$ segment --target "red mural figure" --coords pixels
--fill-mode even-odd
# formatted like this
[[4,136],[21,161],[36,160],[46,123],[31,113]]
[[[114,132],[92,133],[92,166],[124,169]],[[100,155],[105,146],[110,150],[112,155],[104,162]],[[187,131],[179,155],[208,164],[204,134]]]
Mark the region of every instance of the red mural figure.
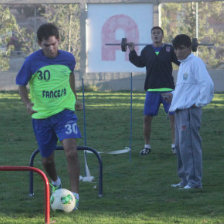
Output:
[[[102,39],[101,54],[102,61],[115,61],[116,51],[121,51],[121,49],[120,45],[118,46],[107,46],[104,44],[109,43],[115,43],[120,44],[121,42],[121,37],[120,39],[116,39],[116,33],[119,29],[120,30],[124,31],[124,37],[126,37],[129,43],[130,42],[139,43],[139,36],[138,27],[134,20],[130,17],[126,15],[121,14],[119,15],[115,15],[109,18],[104,24],[102,28],[102,32],[101,35]],[[128,60],[128,57],[129,51],[123,53],[125,53],[125,59]],[[138,47],[136,45],[136,51],[138,51]]]

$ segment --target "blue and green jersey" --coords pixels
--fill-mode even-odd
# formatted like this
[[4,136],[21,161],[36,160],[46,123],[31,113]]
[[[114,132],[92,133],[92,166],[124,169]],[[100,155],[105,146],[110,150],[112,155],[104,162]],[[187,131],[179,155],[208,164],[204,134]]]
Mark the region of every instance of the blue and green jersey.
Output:
[[32,115],[32,118],[39,119],[47,118],[64,110],[65,109],[74,110],[75,102],[76,100],[69,81],[71,73],[73,73],[75,65],[75,60],[74,56],[70,53],[65,51],[59,50],[58,52],[58,56],[54,58],[48,58],[43,54],[42,50],[38,50],[26,58],[26,59],[16,78],[16,84],[25,86],[29,83],[31,100],[34,105],[32,108],[38,112]]

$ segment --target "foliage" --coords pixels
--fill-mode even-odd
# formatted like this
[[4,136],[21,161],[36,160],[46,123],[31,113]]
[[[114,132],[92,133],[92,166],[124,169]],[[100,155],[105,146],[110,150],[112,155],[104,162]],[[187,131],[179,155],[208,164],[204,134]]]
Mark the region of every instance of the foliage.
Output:
[[79,4],[46,4],[42,6],[46,7],[45,8],[45,12],[42,14],[46,19],[47,21],[55,24],[59,27],[60,33],[60,40],[61,38],[60,48],[69,52],[73,53],[73,55],[75,55],[77,62],[76,69],[80,69],[80,48],[81,44],[80,35],[80,8]]
[[10,12],[9,8],[4,6],[0,5],[0,44],[1,48],[0,55],[0,71],[5,71],[9,69],[9,57],[11,50],[7,45],[9,41],[12,34],[13,29],[16,27],[16,22],[15,18]]
[[212,48],[208,47],[203,47],[199,46],[198,50],[198,54],[205,62],[209,66],[214,68],[223,63],[224,59],[224,51],[223,47],[224,41],[223,37],[224,35],[223,27],[224,15],[224,4],[221,0],[220,2],[202,2],[194,3],[196,2],[186,3],[163,3],[161,7],[162,9],[162,15],[161,19],[165,34],[165,41],[169,42],[178,34],[183,33],[188,34],[191,38],[196,37],[196,4],[198,4],[198,37],[199,43],[213,43],[216,45]]
[[[29,4],[27,5],[19,5],[13,6],[1,5],[0,10],[1,16],[0,20],[1,24],[0,29],[0,43],[1,47],[0,58],[0,70],[5,70],[9,69],[9,57],[12,51],[22,51],[25,55],[29,54],[38,48],[36,41],[36,26],[46,21],[54,23],[59,27],[61,38],[61,48],[74,54],[77,60],[77,64],[76,69],[80,69],[80,56],[81,42],[80,31],[80,26],[81,12],[79,4]],[[206,42],[215,43],[214,47],[199,47],[198,55],[211,67],[215,68],[222,64],[224,60],[224,38],[223,24],[224,18],[224,5],[223,1],[205,2],[202,1],[197,3],[193,2],[183,3],[161,3],[161,20],[165,33],[165,41],[170,43],[174,36],[180,33],[184,33],[188,34],[192,37],[196,37],[196,4],[198,4],[198,14],[199,24],[198,28],[199,34],[199,42]],[[18,13],[21,17],[22,13],[25,18],[29,18],[27,25],[21,24],[19,25],[15,17]],[[14,34],[16,39],[16,44],[12,44],[7,49],[7,45]]]
[[17,22],[15,16],[11,13],[10,8],[10,7],[4,5],[0,5],[0,15],[1,13],[0,22],[0,44],[2,47],[0,54],[0,70],[2,71],[6,71],[9,69],[9,65],[10,57],[13,52],[20,54],[23,52],[24,54],[28,54],[32,52],[33,50],[34,34],[24,27],[21,27]]
[[[1,17],[0,36],[0,45],[5,47],[1,49],[0,55],[1,61],[0,70],[9,70],[9,58],[12,52],[22,53],[23,55],[27,55],[38,49],[36,41],[36,33],[38,26],[44,22],[50,22],[54,23],[59,27],[60,31],[60,35],[61,41],[60,48],[64,50],[68,51],[74,54],[76,58],[77,62],[76,69],[79,69],[80,65],[80,21],[80,13],[79,4],[59,4],[55,5],[51,4],[33,5],[8,6],[1,5],[0,8]],[[22,16],[28,21],[28,25],[17,24],[16,18],[13,14],[17,15]],[[6,46],[9,45],[10,47]]]
[[[223,115],[224,111],[224,94],[216,94],[211,104],[203,108],[201,134],[203,141],[203,191],[193,191],[185,192],[171,188],[170,184],[177,182],[176,165],[176,158],[170,151],[170,141],[169,122],[161,108],[159,115],[153,120],[152,135],[152,153],[144,157],[139,156],[139,150],[143,147],[142,124],[142,112],[144,101],[144,93],[133,92],[133,135],[131,160],[128,154],[115,155],[101,154],[103,165],[103,198],[97,198],[98,171],[97,160],[93,154],[87,154],[88,165],[91,173],[96,179],[90,183],[80,182],[80,206],[78,211],[68,214],[57,212],[51,212],[51,223],[70,224],[76,223],[83,224],[171,224],[175,223],[182,224],[219,224],[224,223],[223,190],[224,181],[223,176],[223,165],[224,147],[223,143],[224,127]],[[99,92],[87,92],[86,97],[87,141],[88,146],[104,152],[118,149],[125,144],[122,137],[129,135],[129,122],[130,116],[129,107],[130,93],[116,92],[111,93]],[[30,117],[26,114],[26,110],[17,93],[13,92],[0,92],[1,121],[0,132],[1,139],[0,152],[0,165],[28,165],[31,154],[36,148]],[[9,224],[37,224],[44,223],[44,192],[43,181],[39,175],[34,174],[34,198],[28,198],[29,183],[27,172],[0,172],[0,223]],[[58,151],[55,155],[57,169],[63,181],[63,187],[68,188],[69,184],[68,180],[65,157],[63,152]],[[79,125],[83,134],[83,112],[77,112]],[[35,159],[34,166],[43,170],[39,154]],[[84,164],[83,154],[79,153],[82,175],[84,175]],[[78,144],[83,145],[82,138]],[[78,96],[81,100],[81,92]]]

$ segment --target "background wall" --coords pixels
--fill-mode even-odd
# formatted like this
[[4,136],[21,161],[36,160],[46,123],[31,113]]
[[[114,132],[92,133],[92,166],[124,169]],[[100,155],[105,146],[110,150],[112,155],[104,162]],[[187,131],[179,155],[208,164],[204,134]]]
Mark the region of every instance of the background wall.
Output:
[[[92,73],[90,74],[85,74],[83,77],[85,86],[89,86],[91,88],[97,87],[97,89],[102,90],[130,90],[130,79],[131,73]],[[0,90],[17,90],[17,86],[15,84],[15,79],[17,72],[0,72]],[[210,75],[214,82],[215,86],[215,92],[224,92],[224,70],[209,70]],[[145,75],[144,73],[132,73],[133,79],[133,90],[143,91]],[[78,72],[76,72],[76,87],[79,88],[82,86],[82,75]],[[176,79],[177,71],[175,70],[173,73],[175,81]]]
[[[86,47],[87,57],[86,72],[134,72],[145,71],[141,68],[138,68],[130,63],[129,62],[128,57],[129,51],[123,53],[120,46],[122,38],[126,37],[128,42],[141,43],[151,43],[151,38],[150,31],[153,25],[153,4],[115,4],[111,5],[107,4],[89,4],[87,5],[86,40]],[[136,50],[139,54],[143,46],[136,46]],[[107,43],[118,44],[116,45],[108,46]]]

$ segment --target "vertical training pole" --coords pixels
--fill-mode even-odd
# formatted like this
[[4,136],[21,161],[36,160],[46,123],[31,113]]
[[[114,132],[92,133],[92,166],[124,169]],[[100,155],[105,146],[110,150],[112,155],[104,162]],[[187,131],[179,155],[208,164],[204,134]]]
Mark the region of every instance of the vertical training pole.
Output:
[[[83,119],[84,129],[83,127],[84,135],[84,146],[87,146],[86,131],[86,120],[85,105],[85,89],[84,84],[84,80],[82,77],[82,87],[83,103]],[[87,157],[85,149],[84,152],[84,157],[85,167],[85,171],[86,177],[89,176],[91,176],[90,173],[87,163]]]
[[130,150],[129,153],[129,159],[131,162],[131,158],[132,142],[132,101],[133,85],[132,73],[131,71],[130,78],[130,130],[129,145]]
[[83,117],[84,131],[83,129],[84,133],[84,146],[88,145],[87,144],[86,135],[86,121],[85,106],[85,91],[84,84],[84,80],[82,77],[82,88],[83,102]]

